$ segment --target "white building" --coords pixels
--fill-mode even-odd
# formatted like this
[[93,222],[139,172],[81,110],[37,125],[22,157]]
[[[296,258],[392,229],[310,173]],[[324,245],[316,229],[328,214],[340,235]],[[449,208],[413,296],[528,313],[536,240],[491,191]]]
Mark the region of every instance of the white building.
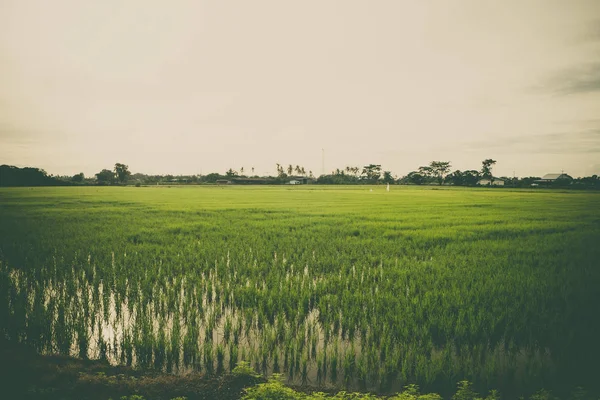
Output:
[[492,180],[485,178],[486,179],[482,179],[477,182],[477,185],[484,186],[504,186],[505,182],[504,180],[497,178],[493,178],[493,180]]

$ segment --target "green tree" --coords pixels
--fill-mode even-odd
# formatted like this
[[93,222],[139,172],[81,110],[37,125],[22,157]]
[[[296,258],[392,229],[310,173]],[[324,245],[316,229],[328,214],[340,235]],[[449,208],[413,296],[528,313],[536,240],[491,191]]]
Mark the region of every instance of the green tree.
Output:
[[124,183],[131,174],[132,173],[128,170],[128,166],[124,164],[118,163],[116,163],[114,167],[114,172],[117,178],[120,183]]
[[277,176],[281,179],[286,178],[287,176],[285,172],[285,170],[283,166],[278,163],[276,164],[277,168]]
[[403,179],[406,181],[411,184],[420,185],[426,182],[426,176],[425,176],[421,173],[416,171],[412,171]]
[[391,172],[389,171],[384,171],[382,181],[383,179],[383,183],[394,183],[395,179],[392,176]]
[[114,172],[106,169],[103,169],[103,170],[96,174],[95,174],[98,184],[104,185],[113,184],[115,180],[115,176]]
[[372,183],[376,183],[379,179],[381,175],[381,165],[371,164],[368,165],[363,167],[362,174],[362,179]]
[[220,179],[220,175],[217,173],[211,173],[204,176],[203,180],[208,183],[214,183],[218,180]]
[[488,179],[493,180],[492,169],[494,164],[496,164],[496,160],[491,159],[487,159],[483,161],[482,162],[482,166],[481,173],[482,177]]
[[82,183],[84,181],[85,177],[83,172],[80,173],[75,175],[70,179],[74,182],[78,183]]
[[474,170],[467,170],[463,172],[463,179],[464,185],[469,186],[475,186],[478,181],[479,181],[480,177],[480,175],[478,171]]
[[450,171],[451,167],[451,163],[447,161],[432,161],[429,166],[431,170],[431,174],[437,179],[439,186],[443,183],[445,177]]
[[462,171],[458,170],[457,170],[446,176],[446,180],[447,180],[456,186],[460,186],[464,185],[464,175]]
[[226,170],[226,176],[229,177],[233,177],[237,175],[237,172],[230,168],[227,172]]
[[430,166],[423,166],[419,167],[418,172],[423,178],[424,183],[425,182],[429,182],[434,176],[434,174],[433,170]]

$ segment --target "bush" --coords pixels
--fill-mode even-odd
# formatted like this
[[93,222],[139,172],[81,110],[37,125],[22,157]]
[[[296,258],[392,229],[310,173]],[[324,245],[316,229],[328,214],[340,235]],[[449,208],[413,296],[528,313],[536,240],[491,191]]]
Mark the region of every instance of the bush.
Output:
[[260,376],[260,374],[256,373],[254,370],[247,361],[239,361],[235,368],[231,371],[234,376],[247,376],[256,378]]
[[307,399],[306,395],[302,393],[299,393],[290,388],[283,385],[280,374],[274,374],[272,378],[267,383],[263,383],[246,389],[245,393],[241,400],[290,400]]

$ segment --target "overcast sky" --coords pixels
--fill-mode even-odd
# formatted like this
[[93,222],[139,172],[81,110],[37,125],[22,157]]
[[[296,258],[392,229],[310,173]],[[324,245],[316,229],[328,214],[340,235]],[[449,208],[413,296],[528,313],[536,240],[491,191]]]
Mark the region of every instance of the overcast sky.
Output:
[[254,167],[257,174],[274,173],[276,163],[300,165],[320,175],[323,148],[326,172],[338,167],[376,163],[400,176],[434,160],[450,160],[455,169],[479,169],[483,158],[496,158],[495,175],[525,176],[564,171],[574,176],[600,174],[600,0],[567,0],[511,1],[255,0],[219,1],[179,0],[0,0],[0,164],[41,167],[54,174],[93,174],[118,162],[128,164],[132,172],[190,174]]

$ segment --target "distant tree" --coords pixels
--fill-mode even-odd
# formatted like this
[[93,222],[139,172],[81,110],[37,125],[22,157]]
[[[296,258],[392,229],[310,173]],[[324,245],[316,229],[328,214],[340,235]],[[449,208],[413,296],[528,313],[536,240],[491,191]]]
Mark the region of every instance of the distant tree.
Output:
[[406,176],[405,180],[409,183],[415,184],[416,185],[420,185],[426,182],[426,177],[421,173],[416,171],[412,171]]
[[454,185],[456,186],[460,186],[464,185],[464,177],[463,172],[459,171],[461,170],[457,170],[446,176],[446,180],[450,182]]
[[30,167],[20,168],[14,166],[4,165],[0,165],[0,186],[47,186],[64,185],[66,183],[59,180],[52,176],[48,176],[47,172],[42,169],[34,168]]
[[362,174],[362,179],[372,183],[376,183],[379,179],[381,175],[381,165],[371,164],[368,165],[363,167]]
[[209,173],[209,174],[203,177],[203,180],[208,183],[215,183],[216,181],[220,179],[220,174],[216,173]]
[[443,183],[445,177],[450,171],[451,167],[451,163],[447,161],[432,161],[429,166],[431,170],[431,174],[437,179],[439,186]]
[[482,177],[491,181],[493,181],[492,169],[494,164],[496,164],[496,160],[491,159],[487,159],[483,161],[482,160],[482,164],[481,175]]
[[479,179],[479,171],[470,170],[464,171],[457,170],[446,176],[446,180],[457,186],[472,186],[476,185],[476,184]]
[[277,177],[280,179],[285,179],[287,176],[285,172],[285,170],[283,166],[278,163],[276,164],[277,172]]
[[288,175],[292,175],[293,171],[293,166],[290,164],[287,169],[287,171]]
[[467,170],[463,172],[463,184],[467,186],[475,186],[480,179],[480,175],[478,171],[474,170]]
[[418,170],[419,173],[424,176],[431,176],[433,175],[433,171],[431,167],[427,166],[420,166]]
[[423,166],[419,167],[417,172],[420,174],[423,179],[423,183],[430,183],[435,177],[433,169],[429,166]]
[[240,175],[242,175],[243,177],[244,171],[244,167],[241,167],[240,170]]
[[394,183],[395,180],[394,179],[390,171],[384,171],[382,181],[387,184],[390,183]]
[[253,166],[251,169],[252,175],[254,175],[255,168]]
[[575,179],[573,183],[574,183],[575,187],[584,188],[600,188],[600,178],[596,175],[591,175],[593,176],[586,177],[582,177]]
[[230,168],[227,172],[226,170],[226,176],[229,177],[233,177],[237,175],[237,172]]
[[103,169],[103,170],[96,174],[95,174],[98,184],[103,185],[108,185],[114,183],[115,179],[115,175],[113,171],[107,169]]
[[73,182],[80,183],[84,182],[85,178],[84,174],[82,171],[81,173],[74,175],[71,179]]
[[124,183],[131,174],[132,173],[128,170],[128,166],[120,163],[116,163],[114,167],[114,172],[117,178],[120,183]]

